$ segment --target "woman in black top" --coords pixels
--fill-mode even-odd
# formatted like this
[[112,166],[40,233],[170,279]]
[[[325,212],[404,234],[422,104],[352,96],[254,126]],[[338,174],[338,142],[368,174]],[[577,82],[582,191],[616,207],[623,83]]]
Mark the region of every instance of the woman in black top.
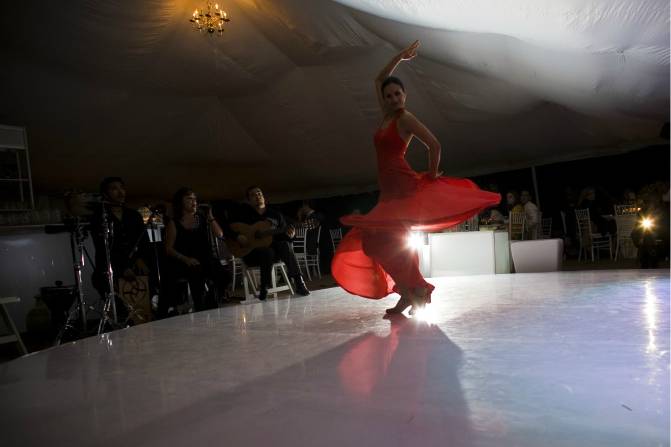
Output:
[[[224,236],[221,228],[212,214],[212,209],[208,208],[206,212],[199,212],[196,194],[189,188],[184,187],[177,191],[173,198],[173,210],[174,218],[166,224],[166,254],[171,261],[171,280],[183,279],[187,280],[190,288],[195,310],[198,311],[214,307],[213,296],[205,296],[205,281],[210,280],[216,281],[220,287],[225,287],[228,276],[217,258],[212,246],[211,238]],[[162,311],[168,310],[164,304]]]

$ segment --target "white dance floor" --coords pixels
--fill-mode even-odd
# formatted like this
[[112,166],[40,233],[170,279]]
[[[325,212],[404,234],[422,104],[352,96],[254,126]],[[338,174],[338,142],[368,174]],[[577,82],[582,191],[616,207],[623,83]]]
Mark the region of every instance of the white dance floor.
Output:
[[497,446],[657,447],[669,445],[669,271],[626,270],[437,278],[433,303],[424,318],[383,319],[384,309],[394,304],[396,297],[375,301],[353,297],[336,288],[314,292],[311,296],[251,303],[160,321],[63,346],[0,365],[0,444],[5,447],[49,445],[164,446]]

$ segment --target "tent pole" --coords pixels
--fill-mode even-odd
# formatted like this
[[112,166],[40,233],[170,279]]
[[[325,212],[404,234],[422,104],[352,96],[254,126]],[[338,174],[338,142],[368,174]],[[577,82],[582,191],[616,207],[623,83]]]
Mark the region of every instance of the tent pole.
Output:
[[536,203],[537,206],[540,211],[541,208],[540,198],[538,190],[538,185],[536,173],[536,168],[537,167],[533,166],[531,168],[532,178]]

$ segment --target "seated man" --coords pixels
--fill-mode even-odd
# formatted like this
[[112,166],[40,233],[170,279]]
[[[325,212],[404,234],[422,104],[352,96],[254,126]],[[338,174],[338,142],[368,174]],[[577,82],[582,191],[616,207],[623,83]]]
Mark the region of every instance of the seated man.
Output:
[[[107,177],[101,182],[100,189],[104,202],[96,208],[91,219],[91,233],[95,250],[95,269],[92,276],[92,283],[102,297],[109,291],[109,281],[107,277],[108,267],[108,260],[111,265],[113,274],[112,283],[115,284],[121,276],[130,282],[135,280],[134,266],[142,271],[147,272],[147,266],[142,259],[147,250],[144,224],[141,215],[137,211],[126,206],[126,193],[124,181],[119,177]],[[109,260],[106,255],[103,222],[103,207],[105,212],[109,230],[108,244],[109,250]],[[124,308],[117,299],[116,308],[118,312]]]
[[[280,260],[286,264],[289,277],[294,280],[296,293],[305,296],[310,294],[301,275],[297,261],[291,247],[290,240],[295,235],[295,230],[287,225],[286,219],[281,213],[266,206],[265,198],[259,186],[251,186],[246,193],[247,203],[243,205],[238,214],[230,219],[231,223],[242,223],[251,225],[261,221],[266,221],[270,222],[273,241],[269,247],[261,247],[255,248],[248,254],[242,257],[246,265],[260,267],[261,273],[261,281],[259,299],[264,301],[267,296],[267,289],[271,287],[271,274],[272,264]],[[229,228],[227,232],[228,238],[236,240],[243,247],[249,244],[247,237],[234,231]]]

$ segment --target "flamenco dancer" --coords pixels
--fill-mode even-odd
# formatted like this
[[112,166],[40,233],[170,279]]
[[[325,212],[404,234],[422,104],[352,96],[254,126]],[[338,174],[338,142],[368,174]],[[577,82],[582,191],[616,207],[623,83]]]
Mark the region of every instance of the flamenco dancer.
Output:
[[[399,63],[415,58],[420,42],[416,41],[390,61],[375,79],[375,86],[378,100],[383,113],[383,121],[374,136],[380,192],[379,202],[368,214],[343,216],[340,222],[353,228],[340,243],[332,263],[332,274],[341,287],[351,293],[367,298],[380,299],[393,292],[400,294],[400,300],[393,308],[387,309],[387,313],[400,313],[412,306],[414,310],[430,302],[434,286],[425,281],[420,272],[418,253],[408,245],[409,231],[435,231],[455,225],[500,202],[499,194],[482,191],[470,180],[443,176],[439,170],[441,147],[435,135],[405,108],[406,92],[401,80],[391,75]],[[428,149],[428,171],[420,173],[413,170],[405,160],[406,151],[413,137],[418,138]]]

